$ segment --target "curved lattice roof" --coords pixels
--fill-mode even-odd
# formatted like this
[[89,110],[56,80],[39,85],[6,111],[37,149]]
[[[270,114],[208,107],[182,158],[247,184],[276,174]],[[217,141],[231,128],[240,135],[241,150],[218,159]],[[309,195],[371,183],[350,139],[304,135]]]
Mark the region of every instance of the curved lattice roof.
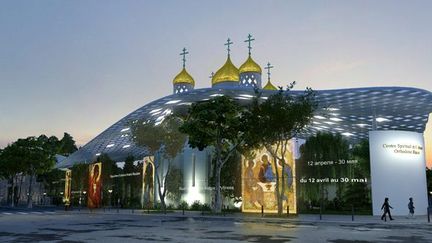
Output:
[[[316,91],[316,98],[319,104],[319,108],[316,112],[312,124],[298,137],[305,138],[318,132],[318,131],[340,133],[352,140],[364,139],[368,137],[368,131],[372,130],[374,126],[379,130],[400,130],[420,132],[424,131],[429,115],[432,111],[432,93],[422,89],[402,87],[374,87],[370,88],[359,88]],[[113,160],[122,161],[128,154],[140,158],[148,155],[146,149],[136,146],[131,139],[130,124],[142,120],[149,120],[160,123],[166,115],[176,108],[186,107],[194,102],[208,99],[220,95],[228,95],[242,102],[248,102],[254,95],[253,90],[244,89],[240,88],[222,89],[209,88],[192,90],[186,93],[169,95],[145,105],[126,116],[108,128],[70,156],[58,164],[59,168],[71,167],[74,163],[89,163],[95,160],[102,153],[108,154]],[[263,90],[263,98],[276,91],[269,91]],[[298,94],[304,91],[290,91],[294,94]]]

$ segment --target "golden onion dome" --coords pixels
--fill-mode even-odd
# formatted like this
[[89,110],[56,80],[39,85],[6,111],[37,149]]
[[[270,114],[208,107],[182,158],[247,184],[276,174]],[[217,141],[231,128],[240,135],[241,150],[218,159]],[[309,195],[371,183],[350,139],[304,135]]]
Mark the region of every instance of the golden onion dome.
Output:
[[191,75],[187,72],[185,68],[183,68],[181,72],[173,79],[173,84],[184,83],[190,84],[194,86],[195,84],[195,82]]
[[251,72],[262,73],[262,70],[260,66],[252,59],[250,55],[249,56],[245,63],[242,64],[239,69],[239,73]]
[[265,86],[262,88],[265,90],[278,90],[278,88],[271,83],[270,80],[269,80]]
[[212,78],[212,85],[222,82],[230,81],[234,82],[238,82],[239,80],[239,70],[234,65],[231,61],[230,57],[228,56],[227,60],[223,66],[216,72]]

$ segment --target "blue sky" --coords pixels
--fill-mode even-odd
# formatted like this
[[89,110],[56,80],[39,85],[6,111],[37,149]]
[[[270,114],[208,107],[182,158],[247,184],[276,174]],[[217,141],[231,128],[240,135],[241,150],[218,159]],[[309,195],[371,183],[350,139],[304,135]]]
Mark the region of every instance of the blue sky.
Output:
[[432,1],[353,1],[142,1],[79,1],[53,0],[38,1],[0,0],[0,148],[20,137],[43,134],[61,136],[64,131],[69,132],[82,145],[128,113],[153,100],[172,93],[172,79],[181,69],[181,59],[179,54],[184,46],[189,49],[190,54],[187,58],[187,68],[195,79],[197,88],[210,86],[209,75],[224,63],[226,56],[224,43],[229,36],[233,40],[232,57],[234,64],[240,66],[247,56],[247,46],[243,41],[250,32],[256,40],[253,44],[253,57],[263,67],[269,60],[275,67],[272,71],[273,82],[278,85],[284,85],[296,79],[299,89],[309,86],[315,89],[325,89],[372,86],[414,86],[432,91],[432,13]]

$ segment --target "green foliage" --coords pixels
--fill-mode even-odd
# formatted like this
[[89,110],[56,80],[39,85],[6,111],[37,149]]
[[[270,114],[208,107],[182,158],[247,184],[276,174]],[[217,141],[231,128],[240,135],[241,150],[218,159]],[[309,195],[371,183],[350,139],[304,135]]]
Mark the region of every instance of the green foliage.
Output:
[[101,154],[97,159],[98,162],[102,162],[102,169],[101,173],[102,179],[102,184],[103,182],[105,188],[108,188],[112,186],[112,180],[110,177],[110,175],[117,174],[121,171],[120,170],[117,166],[115,161],[110,158],[107,154]]
[[[350,158],[349,145],[347,141],[339,134],[325,133],[318,132],[315,136],[309,137],[300,149],[301,157],[298,161],[297,166],[297,176],[300,178],[304,177],[309,178],[324,178],[328,177],[335,178],[348,177],[348,166],[345,164],[341,165],[337,164],[330,166],[309,166],[307,162],[328,161],[332,161],[337,162],[341,159],[346,160]],[[300,184],[301,198],[308,200],[316,201],[321,200],[322,190],[326,191],[327,185],[312,183]],[[337,194],[338,198],[341,198],[343,190],[343,185],[339,182]]]
[[180,189],[183,185],[183,176],[182,171],[178,168],[173,166],[169,172],[169,174],[167,175],[169,179],[168,179],[166,184],[167,188],[167,194],[168,198],[176,202],[180,200],[182,195],[182,191]]
[[[108,189],[113,189],[114,182],[113,184],[113,178],[109,177],[112,175],[121,173],[121,169],[118,168],[115,161],[110,158],[107,154],[101,154],[97,159],[98,162],[102,162],[102,169],[101,173],[102,185],[103,185],[102,190],[103,195],[108,195],[109,195]],[[103,198],[102,206],[103,205],[109,205],[110,201],[109,203],[110,198],[105,196]],[[118,192],[120,188],[116,188],[113,192]],[[88,171],[88,166],[87,169]]]
[[346,206],[352,205],[356,208],[364,208],[368,209],[370,206],[370,192],[367,186],[367,184],[361,183],[349,183],[347,188],[344,193],[343,200]]
[[[162,207],[165,209],[165,197],[167,192],[169,181],[171,180],[170,176],[177,174],[171,173],[172,162],[177,155],[181,152],[186,142],[186,136],[182,133],[179,130],[183,122],[181,118],[171,115],[165,118],[159,126],[147,121],[139,121],[133,124],[132,125],[132,129],[133,138],[136,144],[147,149],[150,155],[156,156],[159,152],[168,162],[168,166],[167,170],[164,170],[161,165],[163,158],[155,162],[155,172],[158,188],[158,192]],[[178,182],[178,178],[173,178],[175,179],[170,186],[172,191],[171,196],[177,197],[178,193],[178,189],[175,189],[172,185]],[[143,179],[147,180],[149,179],[145,178]]]
[[[300,149],[301,157],[297,162],[297,176],[300,178],[335,178],[340,180],[340,178],[370,178],[369,153],[369,146],[367,140],[361,141],[350,150],[348,142],[340,134],[322,133],[318,133],[314,136],[309,137]],[[355,208],[369,210],[370,202],[370,191],[367,183],[344,183],[340,182],[336,184],[337,188],[335,202],[336,206],[331,209],[338,210],[354,205]],[[330,184],[301,183],[299,190],[299,202],[305,202],[298,205],[303,208],[307,201],[315,202],[315,205],[319,205],[320,201],[325,199],[321,199],[322,193],[327,191]],[[315,162],[318,161],[334,161],[336,164],[329,166],[309,166],[307,162]],[[355,164],[338,164],[338,160],[352,160],[354,159],[359,162]]]
[[336,162],[341,159],[345,160],[350,158],[349,146],[348,141],[343,138],[340,134],[324,133],[319,132],[314,136],[309,137],[300,149],[301,157],[297,164],[299,173],[302,176],[310,176],[318,178],[331,176],[336,177],[346,176],[346,165],[334,165],[330,168],[321,166],[308,166],[308,161],[334,161]]
[[19,139],[12,145],[16,147],[15,153],[13,158],[24,162],[25,170],[26,174],[32,175],[41,174],[48,171],[53,168],[55,163],[51,148],[52,145],[49,139],[43,135],[37,138],[35,137],[29,137],[25,139]]
[[190,210],[195,211],[200,211],[202,209],[202,205],[200,201],[199,200],[195,200],[197,201],[194,201],[190,207]]
[[18,146],[14,144],[11,144],[7,146],[7,147],[3,149],[1,154],[0,155],[0,177],[2,178],[11,180],[15,175],[25,170],[25,166],[24,161],[20,159],[20,154],[21,150]]
[[[246,131],[247,142],[244,147],[244,150],[252,150],[256,148],[263,147],[271,154],[273,160],[272,164],[276,165],[277,161],[284,161],[286,157],[288,143],[290,139],[294,138],[300,132],[312,121],[313,113],[317,106],[315,99],[315,93],[308,87],[303,94],[298,95],[294,95],[289,91],[295,86],[295,81],[285,90],[281,89],[263,101],[261,98],[262,94],[258,93],[254,99],[248,111],[244,116]],[[281,183],[281,181],[285,181],[283,172],[279,177],[279,171],[275,169],[276,177],[276,190],[278,210],[278,214],[281,215],[286,183]],[[282,171],[285,171],[285,163],[281,163],[282,167]],[[250,155],[246,153],[247,157]]]
[[295,82],[286,90],[281,89],[274,94],[270,95],[264,102],[261,98],[262,94],[258,94],[253,101],[248,112],[244,118],[250,122],[246,122],[248,134],[249,147],[261,146],[269,147],[290,139],[294,137],[310,123],[317,105],[315,99],[315,94],[311,89],[307,88],[303,94],[294,96],[288,91],[294,86]]
[[177,209],[180,210],[184,210],[182,209],[187,210],[189,209],[189,206],[187,202],[183,200],[178,204],[178,205]]
[[[369,141],[365,139],[361,141],[353,147],[352,152],[352,157],[358,161],[357,164],[349,166],[349,177],[354,178],[366,178],[370,179],[370,162],[369,145]],[[360,208],[370,210],[370,205],[371,200],[370,195],[370,190],[368,184],[362,183],[349,183],[347,189],[344,194],[343,200],[346,205],[354,205],[355,208]]]
[[62,183],[62,179],[63,181],[65,177],[65,172],[58,169],[53,169],[40,175],[38,175],[38,181],[39,181],[43,184],[48,196],[57,197],[59,196],[59,192],[63,191],[64,189],[64,183]]
[[369,146],[369,142],[366,138],[365,140],[360,141],[360,143],[356,144],[353,149],[352,152],[354,158],[358,160],[358,164],[356,169],[361,172],[361,176],[366,177],[370,177],[370,157]]
[[189,136],[189,144],[192,148],[196,148],[202,150],[208,147],[213,147],[215,152],[215,191],[215,211],[220,214],[222,205],[220,186],[221,180],[221,172],[222,168],[229,160],[232,155],[244,144],[245,138],[245,129],[248,127],[245,123],[243,116],[245,109],[238,104],[231,98],[227,96],[221,96],[205,101],[199,102],[192,104],[184,123],[179,130]]
[[182,120],[178,117],[171,115],[166,117],[162,123],[158,125],[150,122],[140,121],[132,125],[133,138],[136,144],[143,147],[147,148],[150,154],[154,155],[158,152],[162,152],[166,158],[173,159],[177,154],[181,152],[186,141],[186,136],[178,130],[182,123]]
[[[76,150],[75,143],[70,135],[66,133],[65,134],[61,141],[55,136],[48,137],[45,135],[41,135],[38,137],[28,137],[23,139],[19,139],[5,148],[0,155],[0,177],[10,179],[14,183],[17,174],[22,173],[30,176],[30,180],[33,181],[32,178],[37,177],[38,181],[43,183],[47,192],[50,194],[54,193],[54,195],[58,193],[62,183],[59,183],[59,178],[62,173],[56,170],[51,172],[55,164],[55,154],[62,153],[60,154],[66,155]],[[31,208],[32,190],[32,182],[29,185],[29,191],[28,204]]]
[[72,176],[71,187],[72,191],[87,191],[88,189],[88,171],[89,165],[87,164],[76,164],[71,168],[72,172]]
[[228,96],[221,96],[209,100],[192,104],[185,122],[181,127],[180,130],[189,135],[189,146],[202,150],[207,147],[212,146],[221,152],[230,150],[232,145],[239,141],[242,133],[243,127],[241,123],[241,114],[242,108]]
[[[231,198],[235,200],[239,199],[242,195],[241,186],[241,179],[242,181],[241,172],[241,153],[236,153],[230,157],[226,164],[221,172],[220,177],[221,185],[228,187],[234,187],[234,190],[223,190],[222,193],[224,197]],[[209,176],[209,186],[215,187],[215,166]],[[214,161],[211,163],[215,163]]]
[[59,141],[57,153],[63,155],[63,156],[67,156],[76,151],[77,149],[77,147],[73,138],[71,135],[65,132],[62,139]]

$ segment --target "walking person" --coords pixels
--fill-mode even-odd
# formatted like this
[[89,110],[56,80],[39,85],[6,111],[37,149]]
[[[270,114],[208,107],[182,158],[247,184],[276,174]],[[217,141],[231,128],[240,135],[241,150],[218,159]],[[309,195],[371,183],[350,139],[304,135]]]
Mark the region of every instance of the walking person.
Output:
[[388,214],[390,219],[390,220],[394,220],[391,215],[390,210],[390,208],[394,209],[389,205],[389,199],[386,197],[381,209],[382,210],[384,210],[384,212],[381,218],[381,220],[384,220],[386,218],[386,214]]
[[408,206],[409,212],[409,216],[412,218],[414,218],[414,212],[415,206],[414,208],[413,198],[411,197],[410,196]]

